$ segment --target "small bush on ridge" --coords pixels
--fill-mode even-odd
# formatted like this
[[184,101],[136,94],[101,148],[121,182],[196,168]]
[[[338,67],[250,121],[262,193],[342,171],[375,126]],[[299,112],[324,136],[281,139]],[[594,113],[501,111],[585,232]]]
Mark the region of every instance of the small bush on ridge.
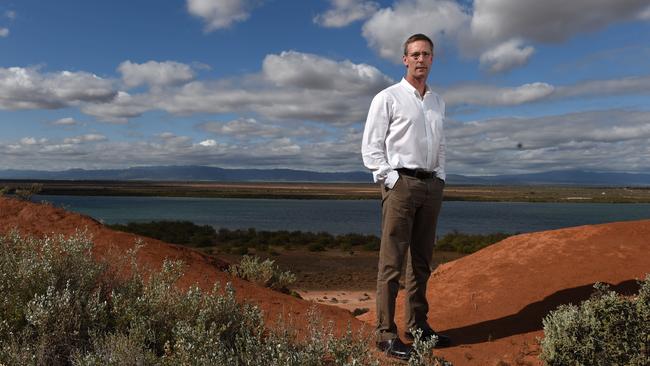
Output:
[[228,272],[232,275],[260,285],[269,288],[287,293],[289,293],[288,288],[296,280],[296,276],[292,273],[288,271],[282,272],[277,266],[273,260],[267,259],[261,262],[259,257],[244,255],[239,264],[232,265],[228,268]]
[[43,184],[41,183],[33,183],[29,186],[17,188],[16,187],[15,194],[20,199],[28,201],[31,200],[32,196],[37,194],[41,192],[43,188]]
[[575,365],[608,366],[612,365],[643,366],[650,365],[650,274],[642,283],[638,296],[632,299],[625,298],[608,289],[607,285],[595,284],[596,292],[592,298],[583,302],[580,306],[570,305],[562,305],[545,317],[543,323],[545,336],[541,341],[542,350],[540,357],[547,365]]

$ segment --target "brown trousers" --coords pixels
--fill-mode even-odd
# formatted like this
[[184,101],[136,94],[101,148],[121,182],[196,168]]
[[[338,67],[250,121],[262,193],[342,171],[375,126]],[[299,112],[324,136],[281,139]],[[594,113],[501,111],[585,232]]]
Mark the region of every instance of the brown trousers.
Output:
[[423,180],[401,174],[392,190],[382,186],[382,230],[377,283],[377,341],[383,341],[398,337],[396,324],[394,320],[396,299],[399,288],[399,282],[405,257],[407,261],[404,285],[406,293],[405,315],[406,329],[429,327],[427,323],[428,303],[426,297],[426,285],[431,273],[431,265],[436,233],[436,227],[442,201],[444,181],[437,178]]

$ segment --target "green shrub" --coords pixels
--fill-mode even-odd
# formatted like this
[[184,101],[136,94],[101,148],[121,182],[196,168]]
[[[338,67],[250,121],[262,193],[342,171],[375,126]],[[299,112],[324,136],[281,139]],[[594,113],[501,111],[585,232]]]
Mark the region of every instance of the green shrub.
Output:
[[183,265],[178,262],[165,262],[161,271],[149,273],[148,280],[131,255],[132,263],[131,274],[124,278],[114,277],[111,269],[105,264],[94,261],[91,255],[92,242],[82,233],[68,238],[60,236],[42,239],[23,238],[16,234],[0,237],[0,364],[15,365],[279,365],[378,365],[369,352],[367,339],[350,331],[340,338],[334,337],[331,324],[323,327],[315,312],[311,311],[307,339],[300,342],[288,325],[280,322],[274,331],[266,329],[261,312],[257,307],[237,302],[231,285],[222,291],[217,284],[209,294],[194,286],[184,292],[174,285],[182,274]]
[[153,222],[141,223],[132,222],[125,225],[119,224],[108,225],[109,228],[116,230],[128,232],[161,240],[170,243],[188,245],[196,247],[204,247],[214,245],[217,239],[217,233],[213,227],[209,225],[197,225],[189,221],[151,221]]
[[312,252],[321,252],[326,250],[325,246],[323,244],[319,243],[312,243],[308,245],[308,250]]
[[[338,248],[344,251],[349,251],[354,247],[360,247],[365,250],[376,251],[380,249],[380,238],[374,235],[365,235],[352,233],[333,236],[326,232],[278,231],[258,231],[253,228],[233,230],[222,228],[217,231],[209,225],[200,226],[188,221],[154,221],[146,223],[135,223],[107,225],[113,229],[133,233],[158,239],[171,243],[187,245],[196,247],[217,246],[220,251],[241,255],[247,255],[249,248],[254,248],[259,251],[268,251],[270,246],[281,246],[290,251],[296,247],[305,247],[311,251],[322,251],[328,248]],[[498,233],[482,235],[465,234],[454,231],[443,236],[437,243],[436,249],[469,254],[509,237],[512,234]]]
[[111,282],[101,277],[106,271],[106,267],[95,262],[90,255],[91,244],[80,234],[67,239],[59,236],[40,240],[21,237],[16,233],[0,238],[0,345],[0,363],[15,364],[31,364],[35,363],[57,365],[65,363],[69,354],[74,350],[88,346],[88,336],[106,328],[106,308],[105,302]]
[[31,200],[32,196],[41,192],[43,187],[43,183],[33,183],[28,186],[23,186],[15,188],[14,193],[17,198],[27,201]]
[[542,350],[540,357],[547,365],[579,365],[608,366],[612,365],[643,366],[650,365],[650,274],[641,284],[640,292],[636,298],[625,298],[608,289],[607,285],[595,284],[596,292],[592,298],[583,302],[580,306],[562,305],[543,319],[544,336],[541,342]]
[[367,241],[363,246],[364,251],[365,250],[372,251],[376,251],[380,250],[380,246],[381,242],[380,238],[379,238],[375,236],[369,236],[369,237]]
[[445,235],[436,242],[436,250],[441,250],[457,252],[466,254],[470,254],[504,239],[512,235],[511,234],[501,233],[495,233],[482,235],[480,234],[464,234],[454,230],[454,231]]
[[228,272],[232,275],[260,285],[269,288],[287,293],[289,293],[288,288],[296,279],[295,275],[288,271],[283,272],[276,266],[274,261],[269,259],[260,262],[260,257],[244,255],[239,264],[234,264],[229,267]]
[[410,359],[408,361],[408,366],[452,366],[452,364],[445,360],[434,355],[433,352],[435,346],[437,342],[437,338],[422,339],[422,329],[412,330],[414,336],[414,340],[412,346],[412,351]]
[[244,246],[234,246],[236,247],[231,247],[229,250],[230,254],[240,255],[244,256],[249,254],[248,248]]

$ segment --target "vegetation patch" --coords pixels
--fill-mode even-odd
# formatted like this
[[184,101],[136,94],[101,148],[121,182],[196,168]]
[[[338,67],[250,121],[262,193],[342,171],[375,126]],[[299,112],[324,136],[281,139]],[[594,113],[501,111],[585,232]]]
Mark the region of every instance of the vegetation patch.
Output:
[[282,272],[275,264],[275,262],[269,259],[262,261],[257,257],[244,255],[239,264],[234,264],[229,267],[228,272],[232,275],[260,285],[266,287],[286,293],[290,293],[288,288],[296,279],[295,275],[288,271]]
[[181,262],[165,262],[161,271],[152,273],[145,282],[143,272],[132,259],[130,275],[123,277],[115,276],[106,263],[97,262],[91,257],[92,244],[84,233],[67,238],[59,236],[42,239],[24,238],[16,234],[0,237],[0,364],[19,365],[379,365],[368,349],[369,340],[349,330],[341,337],[335,337],[331,324],[324,326],[315,311],[311,313],[307,339],[301,342],[291,327],[280,324],[272,330],[266,329],[260,310],[253,305],[236,303],[233,288],[227,284],[224,290],[217,283],[211,292],[205,292],[195,286],[183,292],[174,285],[184,272]]
[[602,284],[595,284],[596,292],[592,298],[583,302],[580,306],[570,305],[563,305],[548,315],[543,321],[545,337],[541,340],[542,351],[539,357],[548,365],[581,365],[608,366],[612,365],[643,366],[650,365],[650,274],[641,284],[638,296],[631,298],[622,297]]
[[197,247],[204,247],[214,245],[216,238],[216,232],[212,226],[206,225],[197,225],[189,221],[151,221],[153,222],[140,223],[132,222],[124,225],[118,224],[108,225],[109,228],[116,230],[133,233],[139,235],[155,238],[170,243],[186,245]]
[[473,253],[488,246],[503,240],[512,235],[513,234],[501,233],[496,233],[481,235],[483,234],[465,234],[454,230],[454,231],[445,235],[436,242],[436,250],[457,252],[467,254]]
[[33,183],[29,184],[17,185],[13,187],[6,186],[0,187],[0,196],[7,194],[13,194],[16,198],[27,201],[31,200],[34,195],[38,194],[42,191],[43,187],[43,183]]
[[[230,229],[222,228],[217,231],[209,225],[197,225],[188,221],[154,221],[145,223],[135,223],[107,225],[109,228],[154,238],[171,243],[200,247],[214,247],[219,251],[246,256],[251,248],[260,251],[270,251],[270,247],[281,247],[288,249],[303,247],[313,252],[318,252],[330,249],[338,249],[347,251],[357,248],[373,251],[379,250],[380,244],[380,238],[375,235],[367,235],[351,233],[347,234],[335,235],[325,232],[281,231],[259,231],[253,228],[245,229]],[[437,243],[436,250],[469,254],[511,236],[511,234],[499,233],[482,235],[476,234],[465,234],[455,231],[442,236]]]

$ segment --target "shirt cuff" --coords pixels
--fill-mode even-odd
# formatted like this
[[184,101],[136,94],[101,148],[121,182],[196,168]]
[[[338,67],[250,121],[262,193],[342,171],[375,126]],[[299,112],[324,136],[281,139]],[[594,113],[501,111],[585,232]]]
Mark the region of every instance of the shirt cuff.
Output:
[[396,183],[399,178],[399,174],[396,170],[392,170],[387,174],[385,179],[383,183],[387,188],[392,189]]

